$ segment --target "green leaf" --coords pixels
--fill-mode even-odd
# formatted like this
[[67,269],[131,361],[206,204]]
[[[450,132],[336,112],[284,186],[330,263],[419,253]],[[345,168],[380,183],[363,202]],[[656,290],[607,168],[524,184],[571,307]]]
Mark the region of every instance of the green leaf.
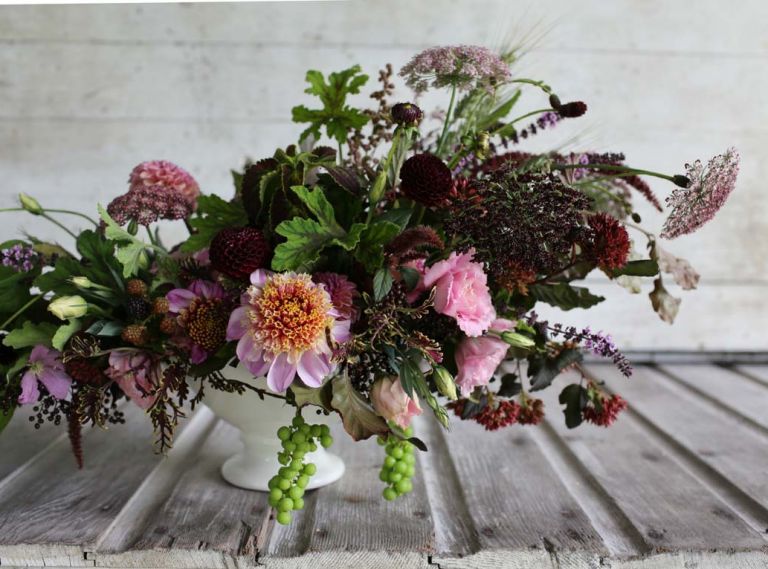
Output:
[[424,375],[417,364],[410,358],[404,358],[400,368],[399,375],[402,387],[408,397],[413,398],[415,394],[422,394],[427,391]]
[[537,391],[548,387],[561,371],[567,367],[583,360],[583,356],[579,348],[563,349],[556,357],[550,358],[543,355],[537,355],[529,358],[528,375],[531,384],[530,391]]
[[555,285],[532,285],[529,287],[530,295],[537,300],[557,307],[567,311],[576,308],[588,308],[597,304],[605,299],[604,297],[591,294],[588,289],[581,287],[576,287],[572,286],[567,283],[559,283]]
[[115,321],[103,320],[99,320],[92,324],[86,331],[87,333],[99,336],[111,337],[120,335],[123,329],[123,325]]
[[489,129],[508,115],[518,100],[521,94],[521,90],[517,89],[507,100],[504,101],[482,120],[478,124],[476,129],[480,131]]
[[333,381],[326,381],[323,385],[318,388],[310,388],[294,383],[289,389],[293,393],[296,406],[300,408],[307,405],[312,405],[320,407],[328,411],[333,411],[332,403],[333,392],[332,385]]
[[318,188],[310,190],[304,186],[292,186],[291,189],[307,207],[327,232],[335,237],[339,238],[345,236],[345,231],[336,221],[335,215],[333,207],[326,198],[322,190]]
[[13,416],[16,408],[15,407],[8,410],[0,410],[0,434],[4,430],[9,423]]
[[22,326],[11,331],[3,340],[4,345],[17,349],[35,346],[35,345],[42,344],[50,347],[52,339],[57,329],[55,325],[47,322],[33,323],[26,320]]
[[306,218],[296,217],[290,220],[283,221],[276,229],[276,233],[286,238],[285,242],[279,244],[275,249],[271,266],[274,271],[287,271],[308,270],[317,262],[320,252],[332,237],[318,222]]
[[401,230],[405,229],[411,218],[414,210],[410,208],[396,208],[385,211],[377,217],[377,220],[383,222],[390,222],[398,225]]
[[613,278],[624,275],[628,276],[647,277],[653,277],[659,274],[659,267],[657,261],[650,259],[640,260],[630,261],[622,268],[610,271],[609,276]]
[[418,285],[421,275],[419,271],[413,268],[409,267],[399,266],[398,271],[402,278],[408,292],[413,291]]
[[80,321],[77,319],[72,319],[58,328],[52,338],[52,347],[60,351],[63,350],[66,343],[71,337],[75,333],[80,330]]
[[514,373],[509,373],[502,376],[500,382],[501,384],[497,394],[504,397],[513,397],[519,394],[522,390],[522,386],[517,375]]
[[377,434],[384,434],[389,432],[389,428],[383,418],[377,414],[373,408],[352,386],[348,376],[344,374],[336,377],[332,380],[332,394],[331,405],[341,416],[343,425],[347,433],[355,440],[363,440]]
[[126,245],[118,246],[115,253],[115,257],[121,264],[123,268],[123,277],[128,278],[137,275],[140,269],[149,267],[149,259],[146,252],[146,246],[141,243],[131,243]]
[[572,384],[565,387],[560,393],[559,398],[560,403],[566,405],[564,411],[567,428],[574,428],[581,424],[583,420],[582,412],[588,401],[587,389],[578,384]]
[[373,272],[383,265],[384,261],[384,254],[383,247],[388,243],[400,232],[400,226],[390,221],[377,221],[368,226],[361,234],[359,246],[355,252],[355,258],[363,264],[368,272]]
[[189,224],[198,231],[181,246],[181,252],[195,252],[208,246],[215,235],[222,229],[229,227],[242,227],[248,223],[248,215],[240,202],[228,202],[216,195],[205,195],[198,198],[197,217],[190,219]]
[[382,300],[387,295],[391,289],[393,284],[393,278],[388,268],[386,267],[382,267],[377,270],[373,279],[373,286],[374,300],[378,302]]
[[30,288],[29,284],[31,277],[29,274],[15,271],[9,267],[0,266],[0,314],[5,314],[10,315],[14,313],[31,299]]

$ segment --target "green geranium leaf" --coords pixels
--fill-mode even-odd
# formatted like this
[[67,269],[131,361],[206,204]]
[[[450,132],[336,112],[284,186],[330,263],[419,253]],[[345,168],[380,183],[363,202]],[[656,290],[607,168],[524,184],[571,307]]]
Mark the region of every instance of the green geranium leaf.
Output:
[[318,259],[321,250],[333,237],[316,221],[300,217],[296,217],[290,220],[284,221],[276,228],[276,233],[286,238],[285,242],[279,244],[275,249],[272,261],[272,269],[276,271],[287,271],[308,270]]
[[222,229],[229,227],[242,227],[248,223],[248,215],[240,202],[228,202],[216,195],[206,195],[198,197],[197,217],[189,220],[190,225],[198,231],[181,246],[181,251],[189,253],[198,251],[208,246],[215,235]]
[[577,363],[583,360],[583,356],[578,348],[563,349],[558,355],[553,358],[538,354],[529,358],[528,375],[531,384],[530,391],[536,391],[548,387],[561,371],[572,364]]
[[597,304],[605,299],[604,297],[591,294],[588,289],[581,287],[576,287],[572,286],[567,283],[559,283],[555,285],[532,285],[529,287],[530,295],[537,300],[557,307],[567,311],[576,308],[588,308]]
[[331,405],[341,416],[345,431],[355,440],[363,440],[375,435],[388,433],[389,429],[383,418],[377,414],[373,408],[353,387],[347,375],[343,373],[332,380],[332,394]]
[[123,268],[123,277],[128,278],[137,275],[139,270],[149,266],[149,259],[147,255],[145,245],[141,243],[131,243],[123,246],[118,246],[115,253],[115,257],[121,264]]
[[67,341],[81,328],[80,321],[77,319],[72,319],[65,324],[60,326],[56,331],[51,340],[52,347],[62,352]]
[[303,186],[292,186],[291,189],[307,207],[312,214],[316,217],[318,221],[328,233],[337,238],[345,237],[345,231],[337,222],[335,217],[334,208],[325,196],[322,189],[318,188],[311,190]]
[[355,254],[355,258],[362,263],[368,272],[374,272],[377,268],[381,267],[384,261],[384,254],[383,247],[388,243],[400,232],[400,226],[393,222],[389,221],[377,221],[367,227],[360,237],[360,242]]
[[22,326],[11,331],[3,340],[4,345],[17,349],[35,346],[41,344],[51,347],[52,343],[52,339],[57,330],[57,326],[49,322],[33,323],[26,320]]
[[390,222],[398,225],[401,230],[405,229],[411,218],[414,210],[410,208],[396,208],[385,211],[378,216],[376,221],[386,222]]
[[9,267],[0,266],[0,314],[6,314],[10,316],[31,299],[29,283],[32,277],[28,273],[18,272]]

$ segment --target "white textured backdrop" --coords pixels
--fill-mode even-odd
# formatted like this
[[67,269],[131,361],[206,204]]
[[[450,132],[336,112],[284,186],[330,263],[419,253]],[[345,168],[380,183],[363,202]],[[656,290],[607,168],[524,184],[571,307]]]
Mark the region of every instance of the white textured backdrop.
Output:
[[[634,296],[599,280],[589,285],[610,299],[588,314],[578,310],[559,315],[560,321],[608,329],[626,347],[637,349],[767,350],[768,309],[763,295],[768,291],[768,199],[764,187],[768,141],[768,1],[748,0],[730,4],[717,0],[580,0],[495,1],[459,0],[359,1],[348,2],[0,7],[0,207],[13,206],[17,192],[34,194],[47,206],[92,210],[126,188],[127,174],[137,162],[164,157],[188,168],[207,191],[230,195],[229,167],[240,167],[245,156],[260,158],[294,141],[302,127],[290,123],[290,108],[302,100],[303,76],[308,67],[330,72],[359,62],[372,77],[386,61],[399,67],[416,51],[434,44],[476,43],[497,46],[507,38],[534,40],[516,72],[548,80],[564,99],[584,99],[591,108],[585,117],[538,137],[535,146],[624,151],[632,164],[678,173],[686,161],[709,157],[733,144],[742,151],[742,170],[737,190],[717,219],[697,234],[668,243],[668,250],[688,258],[703,276],[698,290],[685,294],[677,324],[670,328],[651,311],[646,293]],[[38,220],[6,213],[0,220],[0,240],[22,229],[44,238],[58,235]],[[645,224],[657,231],[663,218],[644,208]],[[668,184],[651,182],[662,199],[672,189]],[[537,94],[532,90],[523,104],[535,106]]]

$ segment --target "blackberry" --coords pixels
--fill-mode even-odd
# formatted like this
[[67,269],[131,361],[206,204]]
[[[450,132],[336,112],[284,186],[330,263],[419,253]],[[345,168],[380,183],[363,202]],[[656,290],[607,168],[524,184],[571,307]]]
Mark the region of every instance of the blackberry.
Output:
[[152,305],[144,298],[142,297],[130,296],[126,304],[127,313],[130,319],[136,321],[141,321],[147,318],[152,313]]
[[390,375],[392,371],[389,365],[389,360],[386,354],[382,352],[363,352],[356,363],[349,365],[348,372],[352,386],[359,392],[367,398],[370,394],[370,391],[375,380],[379,377]]

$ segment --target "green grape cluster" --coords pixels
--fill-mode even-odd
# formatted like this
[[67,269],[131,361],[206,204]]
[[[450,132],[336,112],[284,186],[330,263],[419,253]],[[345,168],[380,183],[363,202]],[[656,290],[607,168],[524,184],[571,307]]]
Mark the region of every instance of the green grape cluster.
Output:
[[[402,495],[409,493],[413,490],[412,478],[415,472],[416,457],[414,453],[415,449],[414,444],[391,435],[387,438],[378,437],[379,444],[385,447],[386,456],[379,476],[381,481],[386,484],[383,494],[384,499],[391,501]],[[412,429],[406,429],[406,436],[412,436]]]
[[269,504],[278,511],[276,518],[277,522],[284,525],[291,524],[292,511],[304,509],[304,492],[311,478],[316,472],[316,464],[304,462],[305,455],[316,450],[318,443],[325,448],[330,447],[333,442],[328,425],[307,424],[301,415],[297,415],[290,426],[284,426],[277,430],[277,435],[282,444],[282,450],[278,455],[278,461],[282,465],[277,474],[269,482]]

